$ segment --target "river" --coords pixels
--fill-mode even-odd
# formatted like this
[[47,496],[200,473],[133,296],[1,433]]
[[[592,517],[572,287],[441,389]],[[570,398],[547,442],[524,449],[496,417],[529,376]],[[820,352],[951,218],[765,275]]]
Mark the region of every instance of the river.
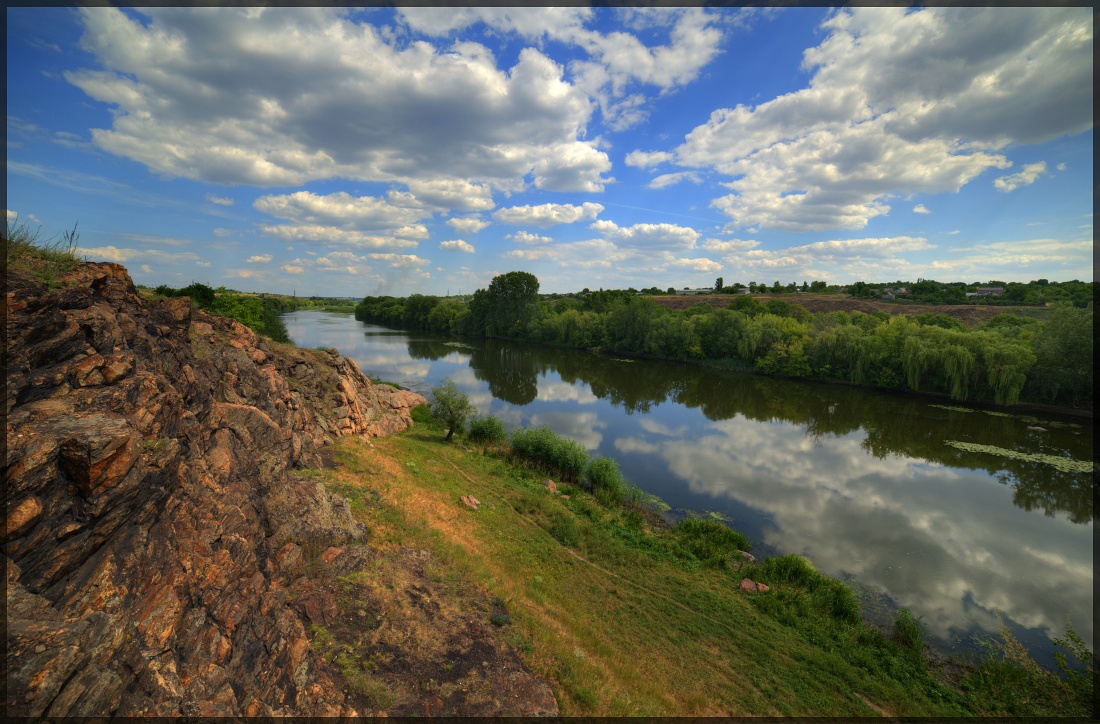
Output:
[[983,409],[943,400],[792,380],[779,380],[673,362],[619,359],[585,352],[487,340],[449,340],[361,323],[349,315],[297,311],[283,316],[293,342],[304,347],[335,347],[370,376],[398,383],[424,395],[449,376],[481,412],[499,417],[508,428],[544,425],[583,444],[591,454],[616,458],[629,482],[672,505],[671,519],[693,511],[718,517],[749,537],[756,555],[795,553],[807,556],[821,572],[852,584],[873,618],[903,605],[922,621],[931,642],[943,650],[974,651],[977,637],[994,636],[1002,619],[1042,665],[1053,668],[1051,637],[1063,636],[1068,615],[1077,633],[1091,645],[1093,632],[1093,474],[1073,469],[1093,460],[1093,420]]

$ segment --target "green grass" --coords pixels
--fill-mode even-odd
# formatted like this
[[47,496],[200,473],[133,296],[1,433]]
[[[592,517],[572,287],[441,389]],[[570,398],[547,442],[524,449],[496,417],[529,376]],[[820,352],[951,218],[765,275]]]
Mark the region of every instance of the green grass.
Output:
[[48,288],[56,288],[59,284],[59,278],[74,268],[79,261],[77,254],[79,236],[75,223],[72,230],[64,231],[60,238],[42,239],[40,227],[33,228],[17,219],[11,219],[6,222],[3,234],[6,257],[7,269],[28,274],[46,284]]
[[[373,449],[350,442],[339,443],[337,461],[366,488],[379,492],[368,519],[376,543],[425,546],[440,561],[450,560],[492,596],[508,601],[506,635],[524,643],[515,647],[533,668],[551,681],[564,715],[642,715],[651,716],[735,714],[865,716],[877,714],[867,701],[894,715],[962,715],[968,711],[957,694],[908,661],[901,647],[880,634],[875,637],[847,620],[843,595],[810,567],[799,574],[772,565],[752,574],[733,556],[748,543],[717,521],[696,521],[681,529],[651,525],[631,507],[606,507],[580,488],[565,485],[571,500],[550,494],[541,484],[541,473],[512,465],[504,451],[479,454],[443,444],[439,432],[418,427],[400,436],[375,440]],[[773,592],[751,596],[736,592],[741,576],[773,574]],[[477,512],[463,508],[456,499],[472,494],[485,504]],[[816,617],[814,627],[798,623],[795,612]],[[893,661],[901,676],[891,679],[884,661]],[[772,606],[759,603],[770,598],[779,601]]]
[[[1091,697],[1090,677],[1054,676],[1020,664],[1027,654],[1006,646],[1011,656],[988,657],[954,687],[923,656],[921,623],[903,610],[888,633],[861,624],[858,598],[845,584],[820,574],[808,559],[788,555],[746,564],[739,555],[749,541],[716,520],[701,517],[668,527],[629,489],[622,506],[606,506],[579,485],[560,485],[568,500],[542,486],[544,471],[517,464],[505,448],[493,448],[479,453],[443,443],[440,426],[420,425],[401,435],[373,440],[373,448],[343,440],[336,447],[338,489],[372,530],[372,546],[413,546],[432,551],[435,578],[480,587],[497,608],[494,623],[529,666],[551,682],[563,715],[640,716],[759,715],[856,717],[863,716],[1078,715]],[[737,592],[742,577],[769,584],[771,591],[755,595]],[[1092,657],[1067,634],[1067,647],[1076,659]],[[476,512],[457,502],[462,495],[473,495],[484,504]]]

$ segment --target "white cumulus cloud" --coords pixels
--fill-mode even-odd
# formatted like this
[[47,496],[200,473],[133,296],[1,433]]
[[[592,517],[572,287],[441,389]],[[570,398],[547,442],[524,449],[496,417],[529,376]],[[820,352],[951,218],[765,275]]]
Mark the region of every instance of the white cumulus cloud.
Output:
[[490,225],[490,222],[484,220],[478,216],[473,216],[449,218],[446,223],[459,233],[470,234],[479,232]]
[[64,78],[112,111],[111,127],[91,129],[92,142],[102,150],[137,161],[159,174],[225,184],[292,185],[333,178],[407,184],[430,205],[469,210],[491,209],[490,188],[521,190],[529,173],[546,190],[599,189],[611,161],[584,136],[594,105],[584,90],[564,78],[566,70],[534,47],[522,48],[512,68],[500,68],[490,50],[476,43],[458,43],[441,50],[424,41],[405,43],[341,8],[141,8],[86,7],[79,11],[84,30],[80,45],[96,59],[93,67],[66,72]]
[[692,249],[700,235],[694,229],[666,223],[656,224],[641,223],[628,227],[620,227],[612,221],[600,220],[589,227],[603,234],[618,246],[652,249]]
[[595,219],[604,209],[603,205],[592,202],[585,202],[581,205],[545,203],[547,204],[517,206],[500,209],[493,213],[493,219],[501,223],[513,225],[529,225],[542,227],[586,221]]
[[843,8],[823,22],[824,40],[804,53],[803,68],[813,74],[806,87],[756,105],[717,109],[673,151],[635,151],[627,156],[627,164],[646,167],[668,160],[684,167],[712,169],[733,179],[726,184],[732,192],[711,202],[741,227],[758,226],[790,231],[864,228],[871,219],[888,213],[890,196],[956,192],[986,170],[1010,167],[1004,148],[1083,132],[1092,126],[1092,12],[1086,8]]
[[994,180],[994,185],[997,190],[1003,192],[1010,192],[1020,187],[1032,184],[1042,175],[1046,173],[1047,169],[1046,163],[1042,161],[1032,164],[1026,165],[1020,172],[998,178]]
[[532,233],[522,230],[512,234],[507,235],[504,237],[517,243],[532,245],[539,244],[544,244],[553,242],[552,238],[547,236],[543,236]]
[[458,240],[444,241],[439,243],[439,248],[445,251],[471,253],[475,253],[475,248],[471,245],[463,240]]

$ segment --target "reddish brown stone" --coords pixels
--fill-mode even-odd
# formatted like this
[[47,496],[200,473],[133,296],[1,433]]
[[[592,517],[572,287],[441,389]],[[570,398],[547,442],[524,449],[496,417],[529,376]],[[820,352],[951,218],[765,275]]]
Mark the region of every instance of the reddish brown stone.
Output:
[[28,528],[35,522],[42,511],[42,505],[39,499],[34,496],[21,501],[8,513],[5,523],[5,535],[9,538],[22,532]]
[[342,546],[338,547],[333,546],[326,549],[320,556],[321,560],[327,563],[330,563],[337,559],[345,551],[345,547]]

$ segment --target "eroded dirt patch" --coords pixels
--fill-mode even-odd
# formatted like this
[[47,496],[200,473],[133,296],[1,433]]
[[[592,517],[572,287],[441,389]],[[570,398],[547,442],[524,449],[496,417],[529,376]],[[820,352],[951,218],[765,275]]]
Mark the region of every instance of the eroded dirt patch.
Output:
[[320,559],[307,581],[297,581],[293,588],[302,611],[312,622],[310,632],[314,648],[345,683],[347,701],[363,715],[383,713],[392,716],[557,716],[558,706],[548,682],[529,672],[506,639],[509,623],[494,625],[504,613],[502,602],[488,600],[483,593],[465,581],[459,572],[448,572],[425,550],[396,546],[384,552],[364,548],[345,550],[327,563]]

